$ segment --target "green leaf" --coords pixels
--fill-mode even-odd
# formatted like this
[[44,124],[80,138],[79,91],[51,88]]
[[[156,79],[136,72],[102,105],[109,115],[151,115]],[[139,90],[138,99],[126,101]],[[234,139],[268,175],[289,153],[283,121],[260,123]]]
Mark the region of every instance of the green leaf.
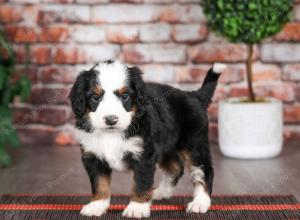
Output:
[[12,129],[10,133],[9,133],[7,138],[8,140],[8,144],[11,145],[11,146],[17,148],[15,147],[19,147],[20,143],[16,130],[12,127]]
[[246,1],[228,0],[204,0],[202,3],[204,14],[207,16],[208,26],[219,35],[223,36],[233,42],[243,42],[248,44],[259,43],[264,39],[277,33],[282,29],[283,25],[289,21],[293,7],[293,0],[251,0]]
[[7,105],[11,102],[12,98],[12,88],[8,87],[7,86],[6,91],[5,89],[3,95],[2,99],[2,103],[1,104],[5,106],[9,106]]
[[5,68],[2,66],[0,66],[0,90],[2,90],[6,84],[7,82],[8,74],[6,68]]
[[6,167],[10,165],[11,163],[11,158],[7,152],[5,150],[4,146],[0,146],[0,166],[2,166]]
[[29,79],[27,77],[23,76],[22,76],[20,80],[20,97],[22,102],[24,102],[29,95],[30,95],[31,87],[31,83]]
[[249,5],[249,9],[252,10],[256,9],[257,7],[256,3],[252,2],[250,2]]

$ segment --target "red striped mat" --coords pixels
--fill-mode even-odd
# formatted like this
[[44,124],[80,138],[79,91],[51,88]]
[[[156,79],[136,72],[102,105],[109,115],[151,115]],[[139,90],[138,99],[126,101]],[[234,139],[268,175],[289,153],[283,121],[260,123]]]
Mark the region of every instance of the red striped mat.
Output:
[[[177,196],[169,200],[153,202],[151,207],[152,211],[151,215],[151,219],[222,219],[274,219],[300,219],[300,205],[294,197],[290,195],[232,195],[228,196],[216,195],[212,197],[212,205],[209,211],[205,214],[189,214],[185,212],[186,205],[192,198],[188,196]],[[128,197],[124,195],[116,195],[112,197],[110,211],[105,215],[99,218],[91,218],[78,215],[79,211],[84,204],[88,203],[90,199],[90,195],[40,195],[19,194],[15,195],[2,195],[0,198],[0,219],[8,220],[13,219],[86,219],[121,219],[121,211],[125,208],[129,201]]]

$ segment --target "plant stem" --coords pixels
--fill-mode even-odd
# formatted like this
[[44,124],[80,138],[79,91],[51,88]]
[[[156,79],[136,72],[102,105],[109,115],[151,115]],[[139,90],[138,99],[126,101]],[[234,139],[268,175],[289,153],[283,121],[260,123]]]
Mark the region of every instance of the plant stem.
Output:
[[248,44],[248,55],[246,64],[247,68],[247,81],[249,93],[249,99],[251,102],[255,102],[255,95],[253,90],[252,81],[252,64],[253,48],[253,44]]

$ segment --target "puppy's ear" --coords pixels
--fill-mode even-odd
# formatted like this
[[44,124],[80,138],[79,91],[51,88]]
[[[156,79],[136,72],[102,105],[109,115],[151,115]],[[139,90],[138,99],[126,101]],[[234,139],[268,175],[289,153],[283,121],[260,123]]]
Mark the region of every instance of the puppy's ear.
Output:
[[86,105],[84,92],[85,86],[85,75],[86,71],[82,72],[78,75],[74,84],[69,95],[69,98],[71,102],[72,109],[76,117],[79,118],[83,117],[84,114],[86,109]]
[[137,67],[128,67],[129,74],[131,79],[131,85],[132,87],[136,93],[136,100],[138,111],[140,111],[140,113],[142,113],[146,110],[147,100],[145,94],[146,86],[143,80],[141,75],[143,74],[141,70]]

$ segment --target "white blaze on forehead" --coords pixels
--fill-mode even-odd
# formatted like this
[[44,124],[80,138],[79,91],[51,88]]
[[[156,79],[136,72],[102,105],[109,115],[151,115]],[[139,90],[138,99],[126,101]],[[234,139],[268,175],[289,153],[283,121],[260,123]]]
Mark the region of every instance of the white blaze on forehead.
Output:
[[121,88],[126,85],[127,81],[127,70],[125,65],[117,61],[113,63],[109,64],[105,63],[101,64],[95,69],[101,73],[98,75],[98,79],[100,84],[104,91],[114,91]]
[[127,67],[123,64],[119,62],[115,62],[110,64],[106,63],[101,64],[95,69],[99,71],[98,78],[98,82],[100,86],[104,92],[102,99],[98,105],[95,112],[90,112],[89,114],[92,126],[95,128],[104,129],[109,126],[105,123],[105,117],[112,115],[118,118],[117,125],[116,123],[115,128],[123,130],[127,129],[131,122],[133,112],[125,109],[122,102],[115,92],[129,84],[127,82],[128,78]]

